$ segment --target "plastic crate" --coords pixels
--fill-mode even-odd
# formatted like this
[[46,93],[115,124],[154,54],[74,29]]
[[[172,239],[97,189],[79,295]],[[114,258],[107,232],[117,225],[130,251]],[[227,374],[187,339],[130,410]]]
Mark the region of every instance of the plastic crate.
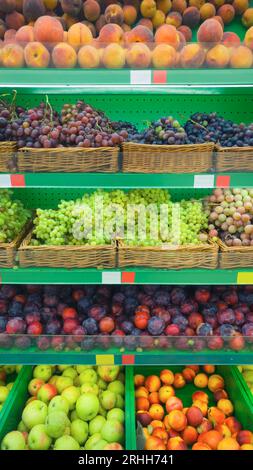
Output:
[[[235,410],[234,415],[242,424],[244,428],[253,431],[253,400],[250,399],[238,377],[236,366],[216,366],[216,373],[223,376],[225,383],[225,387],[234,406]],[[131,440],[131,449],[136,451],[137,447],[136,437],[137,439],[135,414],[134,391],[134,374],[143,374],[146,376],[154,374],[159,374],[163,369],[167,368],[175,372],[181,372],[184,367],[176,366],[148,366],[144,368],[136,366],[131,368],[132,378],[129,377],[131,387],[129,391],[132,397],[131,406],[133,417],[130,422],[132,426],[131,430],[128,430]],[[176,396],[182,399],[184,406],[190,406],[192,403],[192,394],[200,388],[195,387],[193,383],[189,383],[184,388],[176,390]],[[209,404],[214,407],[215,404],[212,393],[207,389],[200,389],[207,393],[210,399]]]
[[249,402],[251,402],[253,408],[253,395],[247,383],[242,374],[238,369],[239,368],[235,367],[235,373],[237,377],[237,380],[239,380],[244,390],[248,397]]

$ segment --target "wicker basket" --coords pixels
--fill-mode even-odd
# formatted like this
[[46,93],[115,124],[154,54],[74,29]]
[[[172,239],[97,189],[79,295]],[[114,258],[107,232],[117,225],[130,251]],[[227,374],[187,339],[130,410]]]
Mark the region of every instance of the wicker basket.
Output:
[[16,144],[15,142],[0,142],[0,172],[9,172],[16,171],[16,168],[15,153],[17,149]]
[[216,147],[215,165],[215,169],[220,172],[227,171],[253,171],[253,147],[234,147],[230,148],[224,147]]
[[220,249],[219,258],[219,267],[222,269],[228,269],[253,267],[253,246],[239,246],[227,247],[219,238],[218,243]]
[[19,263],[21,267],[30,267],[75,268],[112,268],[116,267],[116,247],[112,245],[96,246],[52,246],[47,245],[43,246],[31,246],[30,243],[32,236],[32,231],[30,231],[20,246],[18,251],[19,259]]
[[209,269],[216,269],[218,264],[218,246],[211,242],[196,246],[190,245],[178,246],[180,247],[166,245],[159,247],[133,247],[123,246],[120,242],[118,248],[118,267],[134,266],[138,266],[155,268],[174,269],[204,268]]
[[15,266],[15,260],[18,249],[22,241],[28,232],[32,222],[28,222],[20,233],[12,242],[8,243],[0,243],[0,268],[11,268]]
[[142,173],[192,173],[209,171],[213,165],[213,156],[214,144],[212,143],[181,145],[153,145],[133,143],[123,143],[123,172]]
[[77,173],[96,172],[113,173],[118,171],[118,162],[119,148],[115,147],[87,148],[63,148],[47,149],[37,149],[23,148],[18,150],[17,158],[18,170],[22,172],[60,172]]

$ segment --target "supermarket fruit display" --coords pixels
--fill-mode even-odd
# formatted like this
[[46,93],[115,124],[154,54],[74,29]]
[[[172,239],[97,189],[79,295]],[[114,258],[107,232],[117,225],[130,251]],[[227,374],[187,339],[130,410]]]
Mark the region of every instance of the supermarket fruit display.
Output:
[[252,349],[253,327],[253,286],[230,287],[222,286],[211,287],[141,286],[14,286],[3,285],[0,291],[0,348],[7,349],[14,347],[25,350],[32,346],[41,351],[52,349],[56,351],[71,350],[82,351],[91,351],[96,348],[103,349],[114,348],[121,351],[128,350],[146,351],[155,350],[171,351],[176,350],[190,351],[213,350],[229,350],[238,351]]
[[[101,66],[107,68],[138,67],[143,68],[152,66],[158,68],[169,67],[198,68],[202,66],[224,68],[229,66],[235,68],[251,68],[253,61],[252,48],[253,26],[253,9],[249,7],[248,1],[220,2],[163,1],[157,2],[150,0],[136,1],[128,4],[124,2],[116,3],[100,2],[94,0],[78,1],[76,6],[75,2],[53,2],[53,9],[48,9],[41,0],[27,1],[16,11],[16,2],[5,1],[1,9],[0,37],[3,41],[0,63],[3,67],[25,67],[44,68],[50,66],[58,68],[97,68]],[[235,16],[239,17],[247,30],[242,45],[239,36],[232,31],[224,31],[224,27],[232,23],[232,30]],[[192,38],[192,32],[197,29],[197,43],[187,44]],[[210,50],[206,51],[206,43]]]
[[250,390],[253,396],[253,366],[249,365],[241,365],[243,366],[238,366],[238,369],[242,375]]
[[77,450],[81,449],[90,450],[122,450],[124,443],[124,429],[125,415],[124,410],[125,380],[124,373],[119,366],[100,366],[96,367],[80,365],[72,366],[53,366],[39,365],[34,368],[33,377],[28,386],[28,398],[22,412],[21,420],[18,425],[17,429],[10,432],[4,437],[1,443],[1,450]]
[[12,242],[22,231],[24,227],[31,215],[30,211],[26,209],[20,201],[13,198],[12,196],[12,192],[7,190],[0,190],[0,244]]
[[253,193],[252,189],[241,189],[237,188],[232,190],[228,189],[217,189],[213,191],[212,195],[207,198],[205,202],[209,223],[209,234],[214,240],[218,237],[222,239],[226,246],[253,246],[253,226],[252,222],[253,214]]
[[[147,376],[136,374],[134,378],[135,386],[135,402],[137,423],[142,426],[142,430],[145,443],[145,450],[185,450],[189,449],[196,450],[253,450],[253,433],[249,430],[244,430],[240,422],[234,415],[234,406],[225,387],[224,378],[216,372],[215,366],[207,365],[202,368],[198,366],[187,366],[180,371],[175,373],[168,368],[161,371],[159,375],[154,374]],[[191,398],[189,401],[189,393],[191,393]]]
[[14,384],[13,380],[20,369],[20,366],[12,366],[8,365],[6,366],[2,365],[1,367],[0,365],[0,415],[2,410],[2,409]]

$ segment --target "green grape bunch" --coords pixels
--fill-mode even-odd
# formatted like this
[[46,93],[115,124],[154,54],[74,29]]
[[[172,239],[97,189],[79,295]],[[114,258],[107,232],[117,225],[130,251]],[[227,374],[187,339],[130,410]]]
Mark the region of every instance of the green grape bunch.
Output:
[[0,243],[9,243],[13,241],[20,233],[31,216],[31,212],[24,207],[21,201],[12,198],[12,192],[8,190],[0,190]]

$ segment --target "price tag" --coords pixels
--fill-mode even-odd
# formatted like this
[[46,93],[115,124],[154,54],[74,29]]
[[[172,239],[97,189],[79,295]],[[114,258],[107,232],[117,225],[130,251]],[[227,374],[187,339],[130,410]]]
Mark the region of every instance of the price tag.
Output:
[[122,272],[122,283],[131,284],[135,282],[135,272]]
[[114,359],[114,355],[96,355],[96,365],[114,365],[115,361]]
[[7,174],[0,174],[0,187],[5,188],[10,188],[11,186],[11,176]]
[[121,272],[102,272],[102,284],[121,284]]
[[134,365],[135,363],[135,355],[122,355],[122,365]]
[[195,175],[194,178],[194,188],[213,188],[214,186],[214,175]]
[[151,83],[151,70],[131,70],[130,73],[130,83],[133,85],[150,85]]
[[253,284],[253,272],[238,272],[237,277],[237,284]]

